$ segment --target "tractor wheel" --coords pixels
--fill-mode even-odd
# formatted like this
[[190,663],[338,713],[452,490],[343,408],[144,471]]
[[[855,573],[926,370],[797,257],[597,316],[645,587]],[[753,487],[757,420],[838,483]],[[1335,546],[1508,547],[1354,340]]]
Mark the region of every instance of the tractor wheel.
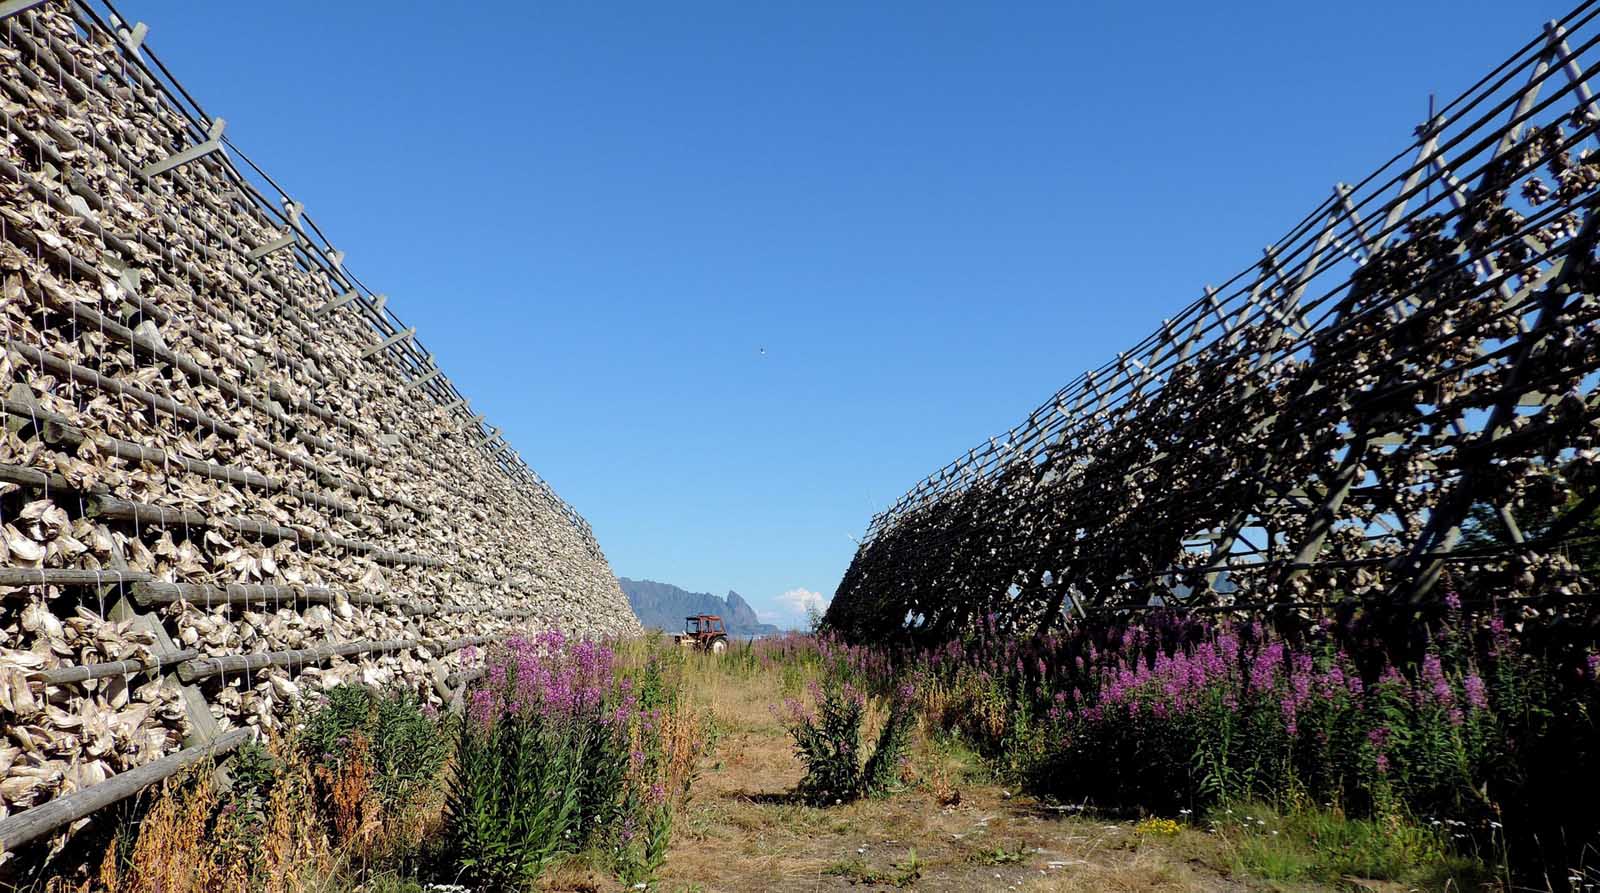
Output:
[[709,651],[715,655],[720,655],[726,651],[728,647],[728,640],[724,637],[717,637],[710,642]]

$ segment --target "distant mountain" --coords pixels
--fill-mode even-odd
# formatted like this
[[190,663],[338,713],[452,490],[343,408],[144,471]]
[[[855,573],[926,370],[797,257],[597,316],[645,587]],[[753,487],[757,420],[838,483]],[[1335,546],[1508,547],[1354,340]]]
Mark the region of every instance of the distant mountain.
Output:
[[731,636],[757,636],[774,635],[782,632],[777,626],[760,622],[756,612],[737,592],[730,590],[725,599],[706,593],[691,592],[670,584],[619,577],[619,582],[641,624],[648,628],[658,628],[670,632],[682,632],[686,617],[698,614],[714,614],[722,617]]

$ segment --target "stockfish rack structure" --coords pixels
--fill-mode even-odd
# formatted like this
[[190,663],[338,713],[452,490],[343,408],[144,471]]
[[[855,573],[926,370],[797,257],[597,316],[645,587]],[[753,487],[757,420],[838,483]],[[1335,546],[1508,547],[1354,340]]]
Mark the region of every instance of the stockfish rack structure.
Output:
[[145,44],[149,29],[100,2],[0,2],[0,352],[0,804],[0,861],[26,845],[60,840],[101,807],[277,724],[300,697],[344,681],[409,684],[446,703],[477,673],[475,652],[522,627],[601,633],[632,632],[638,625],[587,523],[533,472],[444,375],[412,330],[355,276],[303,207],[229,142],[223,119],[207,114]]
[[1203,294],[1138,344],[1058,391],[1018,425],[938,470],[873,519],[825,617],[829,627],[860,637],[909,634],[942,637],[985,621],[1021,631],[1048,629],[1077,617],[1172,605],[1211,610],[1320,607],[1330,602],[1406,608],[1442,596],[1453,568],[1472,565],[1482,593],[1499,598],[1580,597],[1584,587],[1569,554],[1600,502],[1595,447],[1600,407],[1595,258],[1599,104],[1587,84],[1599,55],[1594,3],[1586,3],[1541,33],[1418,128],[1410,146],[1359,183],[1341,185],[1242,273]]

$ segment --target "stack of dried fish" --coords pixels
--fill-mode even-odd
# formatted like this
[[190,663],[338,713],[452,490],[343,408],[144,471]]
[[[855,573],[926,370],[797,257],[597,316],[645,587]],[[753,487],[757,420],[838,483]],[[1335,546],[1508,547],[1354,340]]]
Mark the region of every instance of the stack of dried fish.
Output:
[[[1420,129],[1412,150],[1352,187],[1342,185],[1256,263],[1175,316],[1133,349],[1064,388],[1003,438],[994,438],[925,480],[872,522],[825,618],[831,627],[865,639],[894,633],[944,637],[990,618],[1027,632],[1046,629],[1091,611],[1131,611],[1162,604],[1297,611],[1349,599],[1395,614],[1442,600],[1453,567],[1469,567],[1480,594],[1567,609],[1588,585],[1561,540],[1588,529],[1600,489],[1592,468],[1600,445],[1600,281],[1595,275],[1600,157],[1590,146],[1600,121],[1584,77],[1600,59],[1593,37],[1567,39],[1556,26]],[[1477,554],[1457,549],[1466,528],[1474,528]],[[1536,519],[1536,537],[1518,519]]]
[[273,726],[299,699],[344,682],[410,685],[437,701],[450,694],[442,680],[468,662],[465,644],[545,626],[590,634],[631,634],[638,624],[587,528],[549,489],[508,473],[489,455],[480,426],[411,383],[416,374],[383,350],[362,301],[341,303],[342,287],[299,248],[253,254],[283,236],[218,153],[148,176],[140,172],[197,140],[189,124],[123,56],[124,49],[71,4],[55,3],[0,21],[0,200],[0,397],[5,397],[0,470],[0,818],[238,726]]

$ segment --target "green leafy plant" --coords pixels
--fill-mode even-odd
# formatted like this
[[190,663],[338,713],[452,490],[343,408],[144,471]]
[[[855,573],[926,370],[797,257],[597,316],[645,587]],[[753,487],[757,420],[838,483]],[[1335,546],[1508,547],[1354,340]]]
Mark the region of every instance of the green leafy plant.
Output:
[[439,781],[441,768],[450,751],[450,741],[440,722],[414,693],[404,689],[379,692],[358,684],[344,684],[328,690],[325,701],[308,711],[301,734],[301,746],[313,763],[338,769],[352,752],[352,743],[358,738],[364,741],[373,771],[372,784],[387,809],[395,808]]
[[869,753],[862,754],[862,734],[867,711],[867,695],[835,674],[812,687],[813,709],[794,698],[786,702],[789,732],[806,772],[796,791],[802,800],[813,805],[833,805],[883,793],[891,788],[908,747],[915,718],[910,687],[903,688],[888,700],[886,718]]
[[680,707],[682,654],[659,655],[630,677],[617,672],[610,648],[588,641],[570,642],[553,632],[530,640],[512,639],[504,651],[490,655],[484,686],[472,692],[458,735],[453,781],[448,790],[444,849],[449,876],[488,891],[519,889],[538,877],[557,858],[582,851],[604,859],[629,885],[648,880],[664,861],[676,811],[685,798],[698,748],[694,725]]
[[1013,847],[1008,847],[1002,844],[978,850],[971,855],[969,861],[980,865],[995,866],[1015,864],[1019,864],[1025,861],[1028,855],[1029,851],[1025,844],[1019,842]]

